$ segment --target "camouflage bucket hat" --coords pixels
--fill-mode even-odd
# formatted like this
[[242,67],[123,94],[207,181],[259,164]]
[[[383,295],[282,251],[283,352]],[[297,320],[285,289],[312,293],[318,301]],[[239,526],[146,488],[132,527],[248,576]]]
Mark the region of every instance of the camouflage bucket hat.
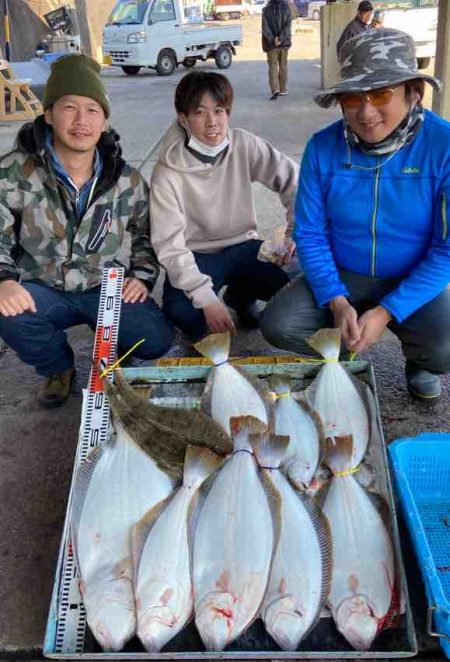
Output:
[[315,102],[323,108],[328,108],[336,99],[336,95],[348,92],[363,92],[398,84],[415,79],[421,79],[430,83],[438,92],[441,86],[440,82],[434,77],[418,70],[414,42],[411,36],[401,31],[389,28],[368,30],[348,40],[343,46],[340,53],[341,79],[334,87],[326,90],[314,98]]

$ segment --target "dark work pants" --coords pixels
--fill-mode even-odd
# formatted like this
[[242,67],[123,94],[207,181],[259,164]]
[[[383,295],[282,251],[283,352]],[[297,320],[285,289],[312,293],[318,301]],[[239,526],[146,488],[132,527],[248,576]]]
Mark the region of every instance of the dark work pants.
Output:
[[[228,285],[227,294],[237,302],[239,308],[258,299],[266,301],[272,298],[274,294],[289,282],[289,278],[281,268],[271,263],[262,262],[256,258],[262,242],[258,240],[250,240],[213,253],[192,252],[200,272],[211,277],[214,291],[218,293],[223,286]],[[208,331],[202,309],[196,309],[182,290],[172,287],[167,277],[164,284],[163,303],[163,310],[172,321],[178,327],[192,340],[197,340],[206,335]]]
[[[270,301],[261,317],[261,331],[268,342],[280,348],[308,355],[314,353],[304,340],[319,329],[334,326],[333,313],[327,308],[319,309],[304,276],[294,280]],[[400,339],[405,357],[421,368],[437,374],[450,373],[450,288],[422,307],[401,323],[392,320],[387,327]],[[348,272],[341,272],[340,276],[349,291],[349,301],[355,308],[359,315],[377,305],[383,297],[397,287],[399,280],[371,278]]]
[[[29,291],[35,302],[38,313],[27,312],[13,317],[4,317],[0,314],[0,336],[18,355],[23,362],[34,366],[38,374],[46,376],[60,373],[70,368],[74,362],[74,354],[67,340],[65,329],[85,323],[95,330],[100,296],[100,287],[78,293],[62,292],[36,281],[24,281],[21,285]],[[173,328],[162,312],[150,298],[143,303],[122,303],[118,339],[118,344],[122,351],[129,349],[141,338],[145,338],[145,342],[136,349],[132,356],[144,359],[151,359],[163,355],[170,347],[173,340]]]

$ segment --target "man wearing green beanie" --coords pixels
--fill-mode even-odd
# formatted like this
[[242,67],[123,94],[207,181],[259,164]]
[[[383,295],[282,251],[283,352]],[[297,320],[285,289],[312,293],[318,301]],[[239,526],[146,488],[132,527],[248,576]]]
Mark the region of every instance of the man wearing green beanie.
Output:
[[111,105],[100,75],[100,66],[86,55],[72,54],[58,59],[52,66],[43,99],[44,114],[20,128],[14,150],[0,158],[0,336],[24,362],[33,366],[45,378],[37,398],[44,407],[57,407],[69,398],[74,373],[74,356],[64,330],[75,325],[86,324],[95,329],[103,268],[114,266],[124,267],[126,271],[118,339],[119,349],[124,352],[144,336],[145,340],[134,353],[137,357],[149,359],[165,354],[173,341],[173,327],[149,296],[156,281],[159,269],[151,244],[148,205],[148,189],[140,174],[122,159],[118,134],[106,127]]

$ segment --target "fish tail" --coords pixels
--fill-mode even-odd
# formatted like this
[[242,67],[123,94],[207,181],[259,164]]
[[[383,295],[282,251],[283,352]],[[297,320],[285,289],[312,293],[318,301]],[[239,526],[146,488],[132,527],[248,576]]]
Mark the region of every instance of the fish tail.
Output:
[[290,437],[266,433],[261,434],[249,434],[249,441],[257,460],[259,465],[264,468],[278,469],[285,455],[289,442]]
[[290,395],[291,391],[291,378],[285,375],[272,374],[269,379],[269,386],[277,395],[286,394]]
[[327,437],[325,440],[326,451],[325,452],[325,460],[332,471],[334,475],[350,474],[355,469],[352,465],[353,443],[353,435],[347,435],[345,436]]
[[261,434],[267,430],[267,426],[264,422],[257,418],[253,416],[248,415],[246,416],[235,416],[230,418],[230,427],[233,436],[245,432],[249,434]]
[[195,349],[203,356],[211,361],[215,365],[226,362],[228,360],[230,349],[230,335],[228,331],[224,333],[210,334],[200,341],[194,344]]
[[202,448],[194,446],[188,446],[185,455],[183,482],[184,487],[196,487],[201,485],[208,476],[212,474],[224,460],[215,453],[207,448]]
[[339,328],[325,328],[317,331],[310,337],[306,338],[306,342],[315,350],[327,360],[338,361],[340,352],[341,336],[341,332]]

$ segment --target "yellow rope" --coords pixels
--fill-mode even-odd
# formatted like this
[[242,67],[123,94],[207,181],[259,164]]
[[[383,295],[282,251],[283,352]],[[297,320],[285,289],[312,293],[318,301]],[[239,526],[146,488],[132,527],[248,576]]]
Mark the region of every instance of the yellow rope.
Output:
[[110,373],[123,362],[125,358],[126,358],[140,345],[145,342],[145,338],[142,338],[129,349],[123,356],[110,366],[103,371],[100,375],[100,378],[103,378]]
[[359,471],[360,467],[359,466],[357,467],[346,471],[334,473],[334,476],[337,477],[343,477],[351,475]]
[[291,396],[290,392],[283,392],[285,393],[274,394],[274,399],[277,400],[284,397],[291,397]]

